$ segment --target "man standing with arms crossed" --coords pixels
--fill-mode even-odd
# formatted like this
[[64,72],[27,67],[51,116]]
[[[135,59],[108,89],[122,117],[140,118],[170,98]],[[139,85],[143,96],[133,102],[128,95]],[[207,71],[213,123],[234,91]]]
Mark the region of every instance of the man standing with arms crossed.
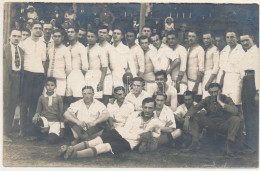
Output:
[[[42,94],[44,86],[45,81],[44,70],[44,66],[46,59],[46,48],[45,44],[41,41],[39,39],[42,34],[42,24],[38,21],[33,21],[31,31],[31,36],[22,42],[21,41],[20,47],[24,50],[25,54],[24,59],[24,79],[23,84],[21,110],[20,122],[21,128],[19,136],[31,135],[32,118],[36,110],[38,99],[41,94]],[[29,113],[27,112],[29,108]]]

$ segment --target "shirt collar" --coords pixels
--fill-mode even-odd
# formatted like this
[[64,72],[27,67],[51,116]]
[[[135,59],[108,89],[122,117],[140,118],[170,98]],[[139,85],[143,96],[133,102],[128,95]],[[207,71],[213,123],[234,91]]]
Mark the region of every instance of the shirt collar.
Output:
[[[47,95],[47,93],[44,93],[44,97],[49,97],[51,96]],[[56,97],[56,93],[55,92],[52,96],[51,94],[52,97]]]

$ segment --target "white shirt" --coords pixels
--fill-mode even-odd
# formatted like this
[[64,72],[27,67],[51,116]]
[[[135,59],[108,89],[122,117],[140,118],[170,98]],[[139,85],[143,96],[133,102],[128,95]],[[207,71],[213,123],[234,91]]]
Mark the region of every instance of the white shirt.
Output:
[[188,49],[187,66],[186,71],[187,69],[187,75],[188,79],[195,81],[197,80],[197,75],[199,71],[204,73],[204,62],[205,54],[204,50],[200,45],[196,45],[196,46],[191,49],[191,48]]
[[[181,105],[176,108],[178,109],[174,112],[174,116],[175,115],[181,118],[184,118],[186,114],[188,111],[188,110],[185,104],[181,104]],[[193,101],[193,105],[196,105],[198,103],[194,102]]]
[[108,59],[106,55],[102,49],[98,44],[95,44],[92,48],[86,47],[87,55],[88,53],[89,69],[92,70],[99,70],[103,67],[108,67]]
[[138,145],[140,141],[139,140],[139,136],[140,134],[145,132],[152,131],[152,136],[158,138],[160,135],[160,121],[156,118],[153,117],[149,120],[145,122],[143,120],[141,116],[141,112],[139,111],[140,112],[135,112],[129,116],[124,127],[120,127],[116,128],[116,129],[121,136],[129,142],[131,149],[135,149],[133,148]]
[[65,79],[66,77],[66,73],[68,73],[72,70],[71,63],[71,55],[69,50],[70,49],[63,44],[56,48],[53,46],[48,49],[49,61],[50,59],[49,63],[48,74],[46,75],[51,76],[57,78]]
[[93,99],[93,101],[89,108],[89,110],[86,106],[83,99],[81,99],[71,104],[69,108],[72,112],[72,113],[78,120],[83,121],[87,123],[92,122],[99,118],[103,111],[107,109],[106,108],[104,104],[99,101],[95,99]]
[[114,124],[115,128],[119,127],[123,127],[125,124],[127,119],[130,115],[130,114],[134,112],[134,105],[128,102],[124,102],[120,108],[116,100],[115,101],[113,104],[109,103],[108,102],[107,108],[108,112],[109,112],[111,117],[115,119],[117,121]]
[[145,98],[149,97],[149,95],[146,91],[142,90],[142,91],[137,98],[131,91],[128,95],[127,93],[127,96],[125,98],[125,102],[128,102],[134,105],[135,109],[135,111],[139,111],[137,110],[141,111],[142,109],[142,102]]
[[179,66],[173,69],[171,75],[173,77],[171,77],[173,81],[176,81],[179,73],[180,71],[185,72],[186,72],[187,56],[187,52],[186,48],[181,45],[178,44],[174,50],[173,51],[173,57],[171,59],[173,62],[174,60],[179,58],[181,62]]
[[253,46],[245,52],[245,55],[242,60],[241,64],[242,66],[241,65],[242,70],[242,74],[246,74],[243,72],[246,70],[254,70],[255,72],[255,82],[256,90],[259,90],[259,66],[260,68],[259,64],[260,60],[259,62],[259,47],[258,49],[256,45]]
[[[133,77],[136,77],[137,75],[137,74],[134,61],[130,51],[129,47],[125,45],[121,42],[115,47],[116,46],[114,46],[116,50],[117,54],[116,59],[117,68],[121,68],[125,70],[129,68],[131,73],[132,73]],[[113,45],[115,45],[114,43]]]
[[145,58],[145,71],[143,77],[144,80],[147,81],[155,81],[155,77],[154,73],[160,70],[160,69],[157,59],[156,55],[156,51],[154,50],[149,49],[145,54],[144,56]]
[[139,46],[135,44],[135,45],[130,48],[130,51],[134,60],[137,74],[139,72],[145,73],[144,72],[145,68],[144,67],[145,63],[143,62],[145,62],[144,59],[144,53],[140,46]]
[[105,46],[102,46],[100,43],[99,45],[102,49],[102,51],[106,54],[108,61],[108,65],[109,67],[107,71],[107,75],[110,74],[111,74],[111,70],[114,70],[115,69],[117,64],[116,57],[116,52],[115,47],[110,44],[107,42]]
[[11,47],[12,59],[12,70],[15,71],[20,71],[21,69],[21,63],[22,65],[21,61],[21,57],[19,49],[19,46],[17,46],[17,49],[19,57],[20,64],[18,68],[15,66],[15,50],[16,46],[11,43],[10,42]]
[[22,49],[23,49],[24,53],[24,70],[37,73],[44,73],[44,69],[42,63],[44,61],[46,61],[46,48],[45,44],[41,41],[39,40],[35,42],[35,41],[30,37],[28,38],[19,44]]
[[77,41],[73,46],[69,45],[68,47],[70,51],[72,59],[71,58],[72,66],[72,70],[81,70],[81,69],[85,71],[89,70],[88,69],[88,62],[86,49],[84,45]]
[[160,113],[159,118],[157,114],[155,114],[155,117],[159,119],[160,121],[161,126],[164,127],[165,127],[165,126],[168,122],[172,122],[172,124],[168,127],[172,128],[176,128],[176,124],[173,111],[168,107],[169,106],[164,105],[162,111]]
[[160,48],[155,50],[157,50],[157,54],[156,54],[158,62],[159,68],[159,70],[165,70],[165,72],[168,68],[170,64],[170,60],[172,59],[174,55],[173,50],[166,45],[167,44],[162,43],[160,47],[158,47]]
[[[167,95],[167,99],[166,100],[165,105],[169,106],[172,110],[173,111],[175,111],[177,107],[178,103],[177,96],[177,92],[176,88],[172,86],[167,84],[168,85],[168,89],[166,90],[164,90],[166,95]],[[156,83],[153,87],[152,85],[151,88],[150,92],[151,92],[150,96],[151,96],[158,90],[158,86]]]
[[219,70],[219,52],[217,47],[213,45],[213,46],[206,50],[205,65],[205,74],[209,73],[210,74],[217,74]]

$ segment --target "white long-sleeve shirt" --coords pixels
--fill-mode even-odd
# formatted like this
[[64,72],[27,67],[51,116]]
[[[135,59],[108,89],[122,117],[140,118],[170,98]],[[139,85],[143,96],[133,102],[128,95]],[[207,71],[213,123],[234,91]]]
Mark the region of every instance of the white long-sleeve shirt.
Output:
[[139,72],[140,72],[144,73],[145,69],[145,66],[144,53],[140,46],[139,45],[135,45],[131,47],[130,50],[131,53],[134,60],[135,65],[136,69],[137,74]]
[[140,140],[139,141],[140,134],[144,133],[145,132],[152,131],[152,136],[155,137],[159,137],[160,135],[160,121],[156,118],[153,117],[147,121],[143,121],[142,116],[141,117],[142,112],[138,111],[140,112],[135,112],[129,116],[124,127],[120,127],[116,128],[116,129],[121,136],[129,142],[131,149],[133,149],[139,144]]
[[168,68],[170,64],[170,62],[174,55],[173,50],[166,45],[167,44],[162,43],[160,47],[158,48],[160,49],[156,49],[157,51],[156,56],[158,61],[159,69],[157,70],[165,70],[165,72]]

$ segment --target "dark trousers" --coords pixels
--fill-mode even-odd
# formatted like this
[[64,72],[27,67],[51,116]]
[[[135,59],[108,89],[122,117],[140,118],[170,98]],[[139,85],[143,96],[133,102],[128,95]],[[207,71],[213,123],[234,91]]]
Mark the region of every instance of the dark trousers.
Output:
[[[10,133],[12,126],[12,124],[15,113],[16,106],[17,106],[20,100],[20,72],[11,72],[10,74],[10,78],[8,82],[9,86],[7,90],[3,90],[4,92],[4,98],[3,96],[4,104],[4,134],[6,135]],[[4,81],[6,81],[5,79]]]
[[204,128],[211,133],[222,133],[226,135],[227,135],[227,140],[234,142],[239,130],[241,127],[241,120],[239,116],[231,116],[228,118],[227,119],[223,118],[211,118],[203,114],[197,114],[199,115],[195,115],[190,121],[190,132],[189,132],[192,136],[192,140],[194,141],[198,141],[199,137],[199,130],[200,126]]
[[39,96],[42,94],[45,82],[45,77],[43,73],[35,73],[27,71],[24,71],[23,84],[22,96],[21,105],[20,121],[21,131],[22,131],[26,134],[28,134],[30,135],[32,124],[32,118],[34,115],[36,111],[38,100]]
[[258,140],[258,114],[256,110],[255,97],[256,93],[255,80],[254,74],[250,74],[252,75],[247,75],[243,78],[242,97],[242,106],[244,119],[246,131],[246,140],[249,142],[255,141],[253,139]]

